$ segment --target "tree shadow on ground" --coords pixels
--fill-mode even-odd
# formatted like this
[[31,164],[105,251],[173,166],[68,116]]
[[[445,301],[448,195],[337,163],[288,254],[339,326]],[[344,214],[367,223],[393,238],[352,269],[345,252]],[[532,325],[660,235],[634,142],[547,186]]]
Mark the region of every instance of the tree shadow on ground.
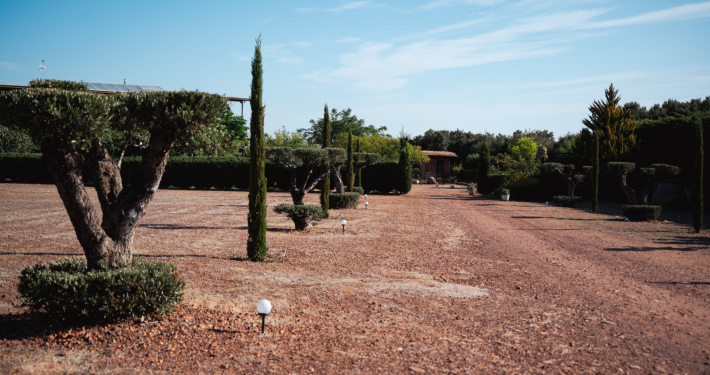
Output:
[[241,229],[241,227],[234,228],[224,227],[197,226],[192,226],[172,224],[139,224],[139,228],[140,227],[151,229],[166,230],[184,230],[207,229],[214,230],[227,229]]
[[699,282],[695,281],[689,282],[677,282],[669,281],[667,282],[648,282],[651,284],[661,284],[680,285],[710,285],[710,282]]
[[88,318],[75,319],[70,322],[64,322],[60,323],[52,322],[44,316],[31,314],[27,311],[23,311],[15,313],[0,314],[0,341],[11,340],[23,340],[49,336],[49,335],[64,332],[69,333],[77,328],[99,326],[113,324],[121,321],[124,319],[86,319]]
[[671,245],[696,246],[707,249],[710,249],[710,236],[673,236],[675,237],[665,238],[656,241],[657,243]]
[[[673,251],[684,251],[686,252],[710,249],[710,237],[675,236],[673,237],[656,240],[654,242],[660,245],[665,245],[667,246],[651,247],[650,246],[640,247],[608,248],[604,250],[611,251],[627,252],[632,251],[643,252],[664,250]],[[679,245],[683,247],[674,247],[668,245]]]
[[149,258],[199,258],[222,259],[228,259],[226,258],[221,258],[218,256],[210,256],[198,254],[133,254],[134,257]]
[[82,253],[53,253],[49,252],[45,253],[39,252],[0,252],[0,255],[47,255],[68,256],[83,256],[86,254]]

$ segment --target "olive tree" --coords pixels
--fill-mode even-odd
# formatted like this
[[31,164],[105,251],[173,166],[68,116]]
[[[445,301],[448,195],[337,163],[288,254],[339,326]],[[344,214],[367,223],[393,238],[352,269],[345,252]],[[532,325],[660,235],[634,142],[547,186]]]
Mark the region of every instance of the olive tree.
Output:
[[640,204],[648,205],[654,193],[664,179],[680,174],[681,168],[672,165],[662,164],[653,164],[649,167],[645,168],[640,168],[641,174],[647,178],[647,181],[640,193],[639,200]]
[[636,194],[634,189],[628,186],[627,181],[627,175],[633,171],[636,167],[635,163],[625,162],[609,162],[607,166],[607,170],[609,173],[616,174],[619,178],[620,185],[627,197],[628,203],[631,205],[637,205]]
[[572,164],[564,165],[560,163],[546,163],[542,165],[542,170],[551,173],[556,173],[564,178],[568,184],[567,196],[572,197],[574,196],[574,191],[577,186],[584,181],[587,176],[592,173],[592,166],[583,166],[584,174],[575,174],[575,166]]
[[[341,166],[345,161],[345,150],[336,148],[314,149],[316,148],[304,148],[270,147],[266,149],[266,157],[273,163],[289,171],[291,179],[290,192],[294,205],[303,205],[303,199],[307,193],[317,186],[322,179]],[[320,166],[327,166],[328,168],[323,171]],[[313,175],[313,171],[317,171],[318,175]],[[299,177],[299,166],[301,172]]]
[[[116,268],[131,264],[134,233],[157,190],[164,171],[168,155],[174,143],[206,128],[216,126],[227,104],[221,96],[195,92],[143,92],[122,94],[115,97],[91,93],[78,87],[79,92],[52,88],[34,88],[0,93],[0,116],[10,126],[25,131],[40,145],[43,160],[54,180],[78,239],[84,251],[89,269]],[[149,137],[139,168],[129,181],[123,181],[118,164],[113,160],[102,141],[103,137],[113,128],[121,130],[146,131]],[[92,205],[83,182],[87,176],[94,184],[99,201],[100,213]]]

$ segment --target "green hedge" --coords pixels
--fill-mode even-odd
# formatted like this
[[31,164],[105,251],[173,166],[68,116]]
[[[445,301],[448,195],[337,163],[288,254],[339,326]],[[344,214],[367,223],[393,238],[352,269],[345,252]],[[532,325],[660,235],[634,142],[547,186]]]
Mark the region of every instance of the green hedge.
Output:
[[149,262],[135,259],[131,267],[112,270],[88,270],[83,260],[73,257],[48,264],[37,264],[22,271],[17,288],[20,295],[21,306],[28,308],[30,312],[46,320],[57,323],[84,323],[88,320],[96,320],[129,317],[156,316],[169,314],[182,300],[185,283],[174,265],[166,262]]
[[577,204],[582,202],[582,197],[576,196],[572,197],[564,195],[559,195],[561,196],[557,196],[553,197],[553,202],[563,207],[573,207]]
[[[183,189],[194,187],[200,189],[229,189],[235,187],[241,189],[248,189],[249,179],[249,158],[221,157],[191,157],[177,156],[168,158],[165,172],[161,181],[160,188],[173,187]],[[42,161],[41,154],[28,154],[6,153],[0,155],[0,182],[40,183],[49,184],[54,182]],[[362,179],[363,191],[369,193],[375,191],[383,193],[397,192],[398,180],[402,175],[396,163],[377,163],[362,169]],[[286,190],[290,189],[290,173],[284,169],[267,161],[266,166],[267,187]],[[125,183],[129,184],[132,176],[139,168],[141,157],[126,157],[122,164],[121,173]]]
[[42,160],[42,154],[38,153],[2,153],[0,156],[0,182],[4,182],[8,181],[18,183],[37,183],[44,184],[55,183],[49,172],[46,168]]
[[623,205],[623,213],[625,217],[632,221],[647,221],[656,220],[660,217],[661,211],[661,206],[645,205]]
[[357,208],[359,202],[359,198],[360,194],[355,192],[345,193],[333,193],[329,194],[329,209],[344,209],[349,208],[353,209]]
[[398,191],[396,187],[406,185],[399,181],[403,176],[402,171],[398,168],[398,163],[392,162],[380,162],[366,167],[362,169],[362,185],[364,192],[369,193],[374,191],[387,194],[392,192],[401,193],[403,191]]

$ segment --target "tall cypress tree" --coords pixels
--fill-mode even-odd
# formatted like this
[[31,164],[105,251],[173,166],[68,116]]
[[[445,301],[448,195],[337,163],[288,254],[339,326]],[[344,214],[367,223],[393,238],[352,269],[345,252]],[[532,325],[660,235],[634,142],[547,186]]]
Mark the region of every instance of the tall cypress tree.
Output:
[[249,199],[248,229],[247,252],[249,261],[264,261],[268,250],[266,246],[266,226],[267,208],[266,202],[267,188],[267,181],[265,175],[264,113],[265,108],[262,102],[263,81],[262,76],[261,35],[256,41],[255,51],[252,63],[252,78],[250,102],[251,109],[250,130],[250,166]]
[[703,129],[702,119],[696,117],[696,144],[694,170],[693,193],[694,198],[693,217],[693,224],[696,233],[701,233],[703,226],[703,179],[704,157],[704,152]]
[[592,177],[591,181],[592,185],[592,191],[591,204],[593,212],[598,212],[598,199],[599,177],[599,135],[595,130],[594,135],[594,145],[593,162]]
[[[358,170],[356,177],[355,186],[360,187],[362,187],[362,179],[361,175],[362,169]],[[361,144],[360,137],[358,137],[357,139],[356,146],[356,151],[357,153],[361,153]]]
[[398,189],[403,195],[411,191],[411,161],[410,148],[409,143],[407,138],[402,137],[400,140],[400,156],[398,166],[401,172],[401,182],[396,185],[402,185]]
[[[330,174],[329,176],[324,177],[321,183],[321,205],[323,212],[324,218],[329,218],[329,206],[330,184]],[[323,149],[331,147],[331,123],[330,121],[328,105],[325,103],[324,112],[323,124],[322,133],[322,145]],[[329,166],[324,166],[324,168],[329,168]]]
[[487,136],[483,137],[479,158],[478,168],[477,175],[477,185],[479,193],[484,194],[490,194],[489,188],[487,183],[491,164],[490,159],[490,153]]
[[354,169],[353,162],[352,134],[352,127],[350,127],[348,135],[347,155],[347,159],[346,164],[347,168],[346,172],[347,174],[346,178],[347,192],[352,192],[354,185],[354,178],[353,173]]

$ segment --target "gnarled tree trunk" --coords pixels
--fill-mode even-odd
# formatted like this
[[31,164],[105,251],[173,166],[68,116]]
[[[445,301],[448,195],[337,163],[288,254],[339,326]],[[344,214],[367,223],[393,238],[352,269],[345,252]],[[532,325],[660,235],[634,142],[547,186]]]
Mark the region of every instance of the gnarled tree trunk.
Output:
[[164,134],[152,133],[150,145],[144,154],[140,167],[130,188],[124,190],[119,168],[98,139],[93,142],[90,150],[84,154],[86,166],[97,193],[102,213],[101,217],[92,206],[82,180],[81,154],[74,152],[61,152],[43,148],[43,158],[54,179],[60,196],[69,215],[80,243],[87,257],[87,266],[91,269],[121,267],[132,263],[132,248],[135,229],[145,214],[148,205],[157,191],[172,143]]
[[620,183],[622,189],[626,195],[628,201],[630,205],[637,205],[635,190],[627,185],[627,175],[625,174],[621,174],[623,175],[619,175]]

